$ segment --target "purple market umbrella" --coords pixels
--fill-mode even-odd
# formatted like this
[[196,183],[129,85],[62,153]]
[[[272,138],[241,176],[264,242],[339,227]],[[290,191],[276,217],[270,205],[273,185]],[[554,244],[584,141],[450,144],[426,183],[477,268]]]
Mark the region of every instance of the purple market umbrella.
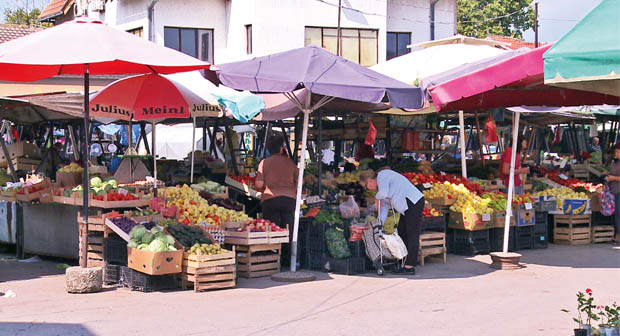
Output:
[[[384,110],[386,105],[380,103],[388,101],[392,107],[416,109],[423,107],[424,95],[420,88],[411,86],[364,67],[333,54],[324,49],[314,46],[309,46],[239,62],[218,65],[216,70],[219,80],[225,85],[234,89],[247,90],[256,93],[282,93],[302,111],[304,115],[302,138],[302,148],[300,162],[293,236],[291,250],[291,272],[296,270],[297,237],[302,187],[306,154],[307,133],[310,113],[319,108],[330,104],[331,108],[343,100],[353,103],[362,102],[366,110]],[[306,96],[301,99],[293,91],[303,88],[307,90]],[[313,102],[312,95],[321,97],[318,101]]]

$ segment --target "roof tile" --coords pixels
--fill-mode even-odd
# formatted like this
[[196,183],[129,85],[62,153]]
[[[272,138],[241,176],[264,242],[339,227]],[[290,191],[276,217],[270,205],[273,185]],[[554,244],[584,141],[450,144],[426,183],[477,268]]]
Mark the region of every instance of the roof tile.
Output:
[[6,42],[10,40],[14,39],[45,29],[44,27],[40,27],[23,25],[4,24],[0,24],[0,43]]

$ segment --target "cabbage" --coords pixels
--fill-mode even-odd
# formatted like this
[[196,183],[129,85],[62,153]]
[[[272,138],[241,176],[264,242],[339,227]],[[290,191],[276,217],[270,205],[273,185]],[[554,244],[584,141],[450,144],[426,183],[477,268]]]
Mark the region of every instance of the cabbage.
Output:
[[146,229],[143,225],[138,225],[136,226],[135,226],[130,230],[129,235],[132,240],[141,241],[142,237],[146,234],[147,230]]
[[151,252],[164,252],[168,251],[168,248],[166,244],[160,240],[154,239],[148,246],[148,250]]
[[172,245],[168,245],[167,247],[168,251],[177,251],[177,249]]
[[167,244],[172,245],[176,244],[175,243],[175,240],[173,236],[169,235],[166,235],[166,240]]
[[141,250],[147,250],[149,246],[148,244],[139,244],[137,248]]
[[97,188],[101,187],[103,182],[100,177],[94,177],[90,179],[90,185]]
[[150,232],[154,235],[156,235],[161,232],[161,228],[160,230],[159,228],[155,226],[156,227],[151,228]]
[[132,240],[128,243],[128,247],[135,248],[139,247],[137,246],[139,245],[135,242],[137,241]]
[[150,244],[154,239],[154,235],[149,232],[146,232],[142,237],[141,242],[145,244]]

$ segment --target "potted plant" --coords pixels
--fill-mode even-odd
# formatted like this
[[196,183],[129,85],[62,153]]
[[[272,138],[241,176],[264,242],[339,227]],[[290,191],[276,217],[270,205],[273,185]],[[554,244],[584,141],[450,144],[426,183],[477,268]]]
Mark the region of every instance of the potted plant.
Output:
[[601,332],[601,336],[620,336],[618,332],[618,327],[620,323],[619,313],[620,307],[619,308],[615,302],[611,306],[607,305],[603,307],[604,306],[598,306],[599,311],[598,315],[600,316],[601,322],[599,325],[599,328]]
[[[576,318],[574,316],[573,320],[579,324],[579,328],[574,330],[575,336],[591,336],[591,321],[597,321],[599,318],[594,311],[596,307],[593,303],[593,294],[591,289],[587,288],[585,292],[577,292],[577,299],[578,303],[577,314],[578,314]],[[563,312],[570,313],[570,310],[562,309]]]

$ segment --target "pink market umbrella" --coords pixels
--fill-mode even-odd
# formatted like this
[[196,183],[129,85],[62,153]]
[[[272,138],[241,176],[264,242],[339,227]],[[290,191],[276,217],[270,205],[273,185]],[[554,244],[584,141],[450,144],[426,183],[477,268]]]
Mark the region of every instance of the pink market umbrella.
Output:
[[[99,21],[83,18],[78,19],[56,26],[7,42],[0,44],[0,80],[27,82],[38,80],[58,75],[71,74],[84,76],[84,129],[89,130],[89,75],[155,73],[171,73],[204,69],[208,69],[210,64],[165,47],[159,46],[136,36],[108,26]],[[86,254],[88,222],[88,194],[89,188],[88,165],[84,164],[84,197],[83,212],[86,229],[82,231],[84,241],[82,253],[81,264],[86,267]],[[82,150],[84,158],[88,159],[89,155],[88,132],[85,130]]]

